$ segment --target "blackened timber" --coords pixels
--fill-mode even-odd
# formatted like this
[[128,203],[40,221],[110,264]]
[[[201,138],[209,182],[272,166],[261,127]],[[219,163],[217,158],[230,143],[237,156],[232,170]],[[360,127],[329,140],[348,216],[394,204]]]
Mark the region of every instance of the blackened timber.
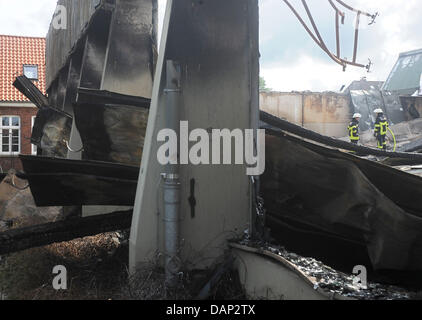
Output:
[[[367,252],[374,271],[385,270],[408,271],[422,270],[422,261],[420,257],[422,245],[422,197],[422,178],[343,152],[305,141],[283,131],[268,129],[266,137],[266,170],[261,179],[261,191],[267,211],[273,219],[268,220],[268,226],[274,232],[273,237],[281,241],[280,237],[286,235],[287,229],[291,234],[280,244],[300,246],[318,254],[317,259],[327,258],[329,252],[337,252],[338,260],[342,261],[345,255],[350,255],[355,265],[365,264],[364,258]],[[337,249],[351,241],[358,242],[348,252]],[[303,234],[312,235],[312,239],[304,238]]]
[[139,166],[130,166],[98,161],[82,160],[75,160],[46,157],[35,156],[19,155],[26,173],[61,173],[65,172],[70,173],[86,174],[97,175],[130,180],[137,180],[139,173]]
[[139,167],[129,166],[103,162],[70,160],[28,156],[21,156],[26,178],[29,182],[34,199],[37,206],[65,206],[88,205],[117,205],[132,206],[134,202],[139,172]]
[[77,103],[98,104],[105,104],[128,105],[135,106],[144,108],[149,109],[151,101],[151,99],[140,97],[121,94],[112,92],[105,90],[100,90],[85,88],[78,88],[78,96]]
[[46,155],[53,155],[65,157],[67,153],[67,147],[65,141],[69,140],[72,122],[72,116],[67,113],[55,108],[56,106],[51,107],[47,98],[26,76],[18,76],[13,85],[33,103],[39,108],[33,127],[31,139],[31,143],[44,151]]
[[89,31],[97,21],[103,19],[105,13],[114,11],[114,1],[106,0],[99,1],[93,0],[60,0],[57,5],[62,5],[67,8],[70,14],[68,27],[66,30],[56,29],[51,23],[46,40],[46,85],[50,88],[55,79],[57,79],[60,71],[69,63],[72,56],[84,43]]
[[106,62],[107,49],[108,45],[110,28],[110,23],[113,15],[111,11],[101,10],[98,13],[89,29],[87,36],[82,63],[80,82],[80,87],[85,87],[99,89],[102,83],[104,67]]
[[68,173],[54,173],[50,174],[26,174],[28,180],[37,206],[67,206],[90,205],[119,206],[133,206],[136,193],[137,181],[99,176]]
[[422,178],[380,163],[362,158],[357,156],[301,140],[289,135],[277,133],[271,129],[267,131],[267,135],[281,138],[301,146],[321,156],[342,161],[349,162],[358,168],[374,186],[397,205],[401,208],[414,215],[422,218]]
[[49,106],[47,97],[37,88],[31,80],[24,75],[17,77],[13,84],[16,88],[30,100],[33,104],[39,108],[48,108]]
[[140,165],[143,149],[149,112],[149,106],[150,100],[146,98],[129,96],[105,91],[84,89],[79,89],[79,95],[77,103],[73,105],[75,122],[81,137],[82,142],[84,147],[83,158],[93,160],[117,163],[138,166]]
[[76,218],[34,226],[10,230],[0,234],[0,255],[3,255],[28,249],[71,240],[88,236],[92,236],[103,233],[124,230],[130,228],[132,217],[132,211],[123,211],[109,214],[83,218]]

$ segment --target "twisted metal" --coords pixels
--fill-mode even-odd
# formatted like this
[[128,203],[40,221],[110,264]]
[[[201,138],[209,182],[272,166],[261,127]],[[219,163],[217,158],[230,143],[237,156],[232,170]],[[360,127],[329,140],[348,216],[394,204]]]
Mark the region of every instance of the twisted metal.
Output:
[[313,33],[300,15],[288,0],[283,0],[299,21],[314,41],[333,61],[342,66],[344,71],[348,65],[364,68],[366,68],[369,73],[372,64],[369,59],[369,64],[365,65],[357,63],[357,53],[359,34],[360,16],[363,15],[373,18],[369,25],[374,24],[378,13],[372,14],[356,9],[339,0],[334,0],[347,9],[356,13],[357,15],[355,27],[355,35],[353,55],[353,60],[351,61],[340,57],[341,52],[340,35],[340,17],[341,19],[341,24],[344,24],[345,17],[345,13],[338,8],[332,0],[328,0],[329,3],[335,11],[336,29],[336,43],[337,55],[331,52],[326,45],[320,33],[310,10],[306,1],[307,0],[301,0],[313,29]]

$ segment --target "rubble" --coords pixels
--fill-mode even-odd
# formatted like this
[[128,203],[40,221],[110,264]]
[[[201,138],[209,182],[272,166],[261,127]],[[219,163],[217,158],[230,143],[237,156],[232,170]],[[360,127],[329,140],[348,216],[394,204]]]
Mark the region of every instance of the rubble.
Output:
[[422,166],[398,166],[400,167],[395,167],[400,170],[417,176],[422,177]]
[[[399,152],[417,152],[422,150],[422,146],[420,144],[422,137],[422,119],[420,118],[409,121],[398,123],[400,124],[391,125],[390,128],[394,133],[397,142],[397,146],[396,150]],[[361,132],[360,136],[361,140],[360,142],[362,145],[375,148],[377,144],[376,139],[373,133],[373,129]],[[389,133],[387,138],[390,139],[389,149],[393,149],[393,142]],[[345,137],[340,140],[348,141],[349,137]]]
[[24,187],[27,185],[27,181],[19,179],[15,175],[15,173],[12,169],[0,185],[0,231],[4,231],[10,228],[14,224],[18,223],[22,226],[37,223],[53,221],[60,217],[61,213],[61,209],[57,207],[51,207],[43,208],[37,207],[32,196],[30,189]]
[[355,275],[344,273],[336,270],[313,258],[302,256],[288,251],[282,246],[258,243],[255,243],[248,240],[242,240],[239,244],[255,248],[261,250],[265,250],[277,255],[285,259],[291,263],[299,270],[314,281],[314,289],[320,288],[333,294],[335,293],[348,298],[363,300],[406,300],[413,299],[417,296],[417,292],[410,292],[403,288],[371,282],[367,283],[367,290],[354,283]]

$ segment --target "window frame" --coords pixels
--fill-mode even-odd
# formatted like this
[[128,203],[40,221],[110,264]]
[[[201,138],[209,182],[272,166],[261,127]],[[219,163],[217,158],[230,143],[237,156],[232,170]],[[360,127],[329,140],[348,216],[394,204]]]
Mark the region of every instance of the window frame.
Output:
[[[22,126],[21,117],[17,115],[1,115],[0,118],[0,151],[0,155],[5,156],[18,156],[21,152],[21,144],[22,140],[21,138],[22,130],[21,132]],[[9,151],[3,151],[3,130],[9,130]],[[11,135],[11,130],[18,130],[18,151],[12,151],[13,149],[13,135]],[[19,126],[12,126],[11,123],[11,119],[14,118],[18,118],[19,120]],[[3,119],[5,118],[9,118],[9,125],[7,126],[3,126]]]
[[[33,64],[24,64],[23,67],[23,74],[29,79],[35,81],[39,81],[39,65]],[[27,77],[27,75],[25,73],[25,68],[28,67],[36,67],[37,77],[38,78],[33,78]]]

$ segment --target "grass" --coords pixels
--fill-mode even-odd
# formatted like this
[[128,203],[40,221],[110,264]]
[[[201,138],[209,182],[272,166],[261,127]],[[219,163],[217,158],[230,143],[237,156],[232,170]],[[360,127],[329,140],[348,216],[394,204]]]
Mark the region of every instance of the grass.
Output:
[[[30,300],[39,299],[43,300],[58,299],[112,299],[118,297],[121,291],[120,286],[127,279],[126,272],[127,248],[121,246],[117,240],[116,233],[109,233],[101,235],[55,244],[49,246],[27,250],[4,257],[0,265],[0,290],[7,295],[8,299],[19,300]],[[57,291],[52,288],[52,282],[55,275],[52,274],[53,268],[58,265],[66,266],[68,281],[68,290]]]
[[[164,271],[155,263],[146,266],[130,277],[128,271],[128,232],[122,233],[107,233],[99,235],[27,250],[3,257],[0,263],[0,290],[11,300],[153,300],[169,299],[174,300],[187,300],[194,299],[211,274],[210,271],[193,272],[189,271],[182,272],[180,280],[176,288],[171,290],[166,287]],[[244,299],[245,297],[235,271],[229,270],[210,293],[210,299]],[[68,279],[68,289],[59,291],[53,290],[52,283],[54,276],[51,270],[58,265],[66,266]]]

